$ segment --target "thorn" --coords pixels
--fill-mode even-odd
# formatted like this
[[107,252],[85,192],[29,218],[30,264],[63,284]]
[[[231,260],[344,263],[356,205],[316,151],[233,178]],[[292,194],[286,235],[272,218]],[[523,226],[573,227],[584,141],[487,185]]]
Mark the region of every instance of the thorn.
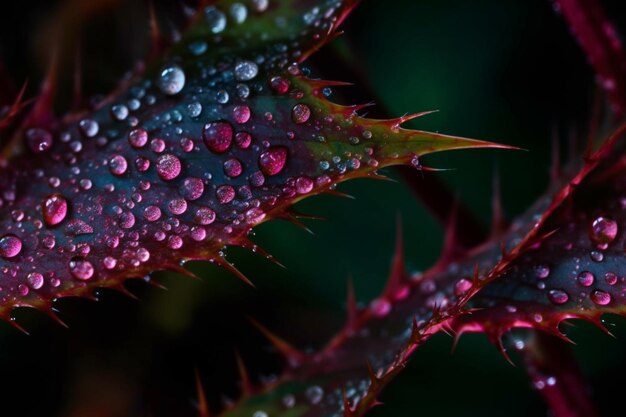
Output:
[[[173,264],[167,267],[171,270],[171,271],[179,273],[189,278],[196,280],[201,280],[203,279],[188,269],[178,264]],[[165,290],[165,287],[161,287],[164,288]]]
[[208,404],[203,386],[200,377],[197,367],[195,369],[195,374],[196,386],[198,401],[198,407],[199,417],[210,417],[210,412],[208,406]]
[[30,334],[27,330],[17,323],[16,319],[14,317],[10,317],[10,318],[8,321],[9,324],[27,336],[30,336]]
[[488,331],[487,335],[490,341],[498,348],[500,352],[503,356],[511,365],[515,367],[516,366],[512,360],[507,352],[502,339],[502,333],[498,334],[492,333],[494,332]]
[[[134,300],[139,301],[140,301],[139,297],[133,293],[125,287],[124,283],[119,283],[119,284],[109,287],[107,287],[122,294]],[[94,294],[93,300],[95,301],[99,301],[96,295]]]
[[25,121],[25,125],[36,125],[45,126],[50,124],[54,120],[53,109],[53,101],[56,94],[59,68],[59,46],[54,46],[52,52],[48,70],[41,87],[40,95],[36,98],[33,106]]
[[313,235],[315,234],[310,228],[303,223],[299,221],[297,217],[291,213],[289,212],[285,212],[277,215],[276,218],[281,219],[287,221],[296,226]]
[[220,259],[214,259],[214,262],[218,265],[225,268],[233,274],[239,279],[250,286],[256,289],[256,287],[242,272],[237,269],[234,265],[222,258]]
[[374,390],[378,388],[380,383],[379,379],[374,371],[370,362],[371,361],[367,361],[366,363],[368,371],[368,374],[371,382],[371,386]]
[[354,409],[353,411],[352,409],[349,400],[348,400],[345,387],[343,389],[343,404],[344,408],[343,411],[344,417],[355,417]]
[[44,310],[43,310],[52,320],[64,328],[67,329],[70,327],[58,316],[56,311],[51,307]]
[[427,115],[438,112],[440,110],[431,110],[415,113],[409,114],[399,117],[390,119],[383,122],[392,128],[398,128],[404,123],[411,120]]
[[237,245],[254,253],[258,253],[259,254],[276,265],[286,270],[286,267],[272,255],[248,239],[244,237],[237,244]]
[[268,339],[276,350],[284,357],[291,367],[295,367],[299,365],[304,357],[304,354],[283,339],[273,333],[264,326],[252,318],[248,317],[248,320]]
[[443,247],[439,258],[436,262],[434,268],[440,268],[450,264],[454,260],[458,258],[464,251],[461,247],[457,238],[458,209],[459,205],[459,200],[457,196],[454,201],[446,226],[445,230]]
[[317,220],[328,220],[325,218],[320,216],[308,214],[296,211],[297,210],[292,209],[288,210],[290,211],[291,215],[298,219]]
[[253,391],[253,387],[249,375],[242,358],[239,352],[235,351],[237,366],[241,381],[242,394],[244,397],[250,395]]
[[396,183],[398,181],[385,175],[381,174],[378,172],[371,172],[367,174],[368,178],[376,180],[381,180],[383,181]]
[[355,197],[349,194],[337,190],[333,190],[329,189],[325,191],[324,190],[324,194],[347,198],[354,200],[356,199]]

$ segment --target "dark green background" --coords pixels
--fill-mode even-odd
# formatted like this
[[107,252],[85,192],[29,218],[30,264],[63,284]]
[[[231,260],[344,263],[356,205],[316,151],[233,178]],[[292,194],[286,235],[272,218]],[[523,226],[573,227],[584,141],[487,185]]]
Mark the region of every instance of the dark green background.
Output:
[[[279,369],[264,340],[245,318],[254,317],[301,348],[317,348],[342,325],[347,278],[352,276],[359,301],[366,303],[382,289],[393,250],[396,216],[402,216],[408,270],[424,270],[437,259],[443,231],[402,182],[359,180],[339,187],[357,198],[353,200],[322,196],[298,204],[301,211],[323,216],[327,221],[306,221],[314,235],[280,221],[260,225],[253,239],[287,266],[285,271],[258,256],[231,248],[227,255],[258,287],[249,289],[224,271],[203,263],[190,267],[205,279],[197,282],[177,275],[159,274],[168,292],[131,282],[128,286],[143,300],[139,302],[102,290],[100,304],[78,299],[58,302],[61,317],[71,326],[66,331],[36,312],[18,311],[15,316],[33,334],[27,338],[3,324],[0,329],[0,368],[6,384],[0,391],[0,403],[7,415],[42,416],[80,416],[78,404],[119,410],[115,416],[193,416],[193,369],[197,366],[213,405],[218,403],[221,394],[232,397],[236,395],[234,349],[238,349],[255,375],[272,373]],[[489,222],[494,171],[500,172],[505,212],[509,218],[525,210],[547,187],[552,131],[564,142],[586,133],[593,93],[592,73],[562,19],[553,12],[550,2],[542,0],[366,0],[344,26],[346,34],[335,47],[348,51],[371,86],[371,93],[352,86],[335,99],[376,96],[380,106],[371,112],[398,114],[435,109],[440,112],[409,123],[411,127],[523,146],[527,151],[460,151],[425,157],[426,166],[454,169],[438,174],[487,226]],[[408,368],[381,397],[385,405],[372,412],[371,416],[509,416],[546,415],[541,399],[531,389],[522,366],[511,367],[483,335],[464,336],[454,354],[450,354],[451,338],[440,334],[419,350]],[[145,3],[130,2],[115,12],[108,12],[89,24],[83,35],[86,87],[91,93],[104,92],[132,61],[133,54],[145,48]],[[570,334],[578,343],[574,350],[595,388],[594,395],[604,415],[622,415],[619,392],[626,382],[624,356],[626,325],[614,317],[617,341],[581,323]],[[0,50],[18,82],[41,73],[43,60],[37,52],[36,28],[53,15],[57,1],[16,4],[0,17]],[[141,36],[129,43],[124,37]],[[606,2],[610,10],[619,2]],[[330,55],[322,53],[320,64]]]

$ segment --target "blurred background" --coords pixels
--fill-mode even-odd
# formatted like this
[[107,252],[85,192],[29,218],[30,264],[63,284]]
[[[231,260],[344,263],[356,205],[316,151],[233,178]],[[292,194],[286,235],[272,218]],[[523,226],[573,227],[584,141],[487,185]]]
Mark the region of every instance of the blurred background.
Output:
[[[239,351],[256,382],[280,372],[280,361],[246,317],[253,317],[300,348],[317,349],[344,323],[347,279],[352,276],[358,300],[365,304],[382,290],[393,251],[396,216],[402,216],[408,270],[419,271],[432,264],[440,252],[442,230],[403,182],[360,180],[341,185],[340,190],[355,196],[354,200],[323,196],[300,202],[298,210],[322,216],[328,220],[306,222],[314,234],[277,220],[257,228],[253,239],[288,267],[283,270],[260,256],[230,248],[227,255],[258,287],[253,290],[219,268],[204,262],[189,267],[204,280],[197,281],[175,274],[157,274],[166,291],[137,282],[127,283],[139,301],[103,289],[99,302],[66,298],[56,304],[69,329],[63,328],[36,311],[18,310],[14,317],[32,334],[25,336],[4,323],[0,324],[0,368],[5,379],[0,394],[0,415],[80,417],[197,416],[194,372],[197,368],[212,407],[237,396],[235,350]],[[437,174],[473,212],[486,228],[490,221],[493,172],[500,172],[505,213],[510,218],[522,212],[545,190],[548,181],[553,133],[564,142],[585,135],[594,97],[593,75],[569,30],[547,0],[398,0],[382,2],[365,1],[344,24],[345,35],[313,61],[313,66],[327,70],[313,74],[357,83],[333,93],[336,101],[377,101],[369,115],[396,115],[435,109],[439,112],[409,123],[410,127],[506,143],[527,149],[523,152],[480,150],[432,155],[421,161],[427,166],[452,169]],[[33,0],[3,4],[0,16],[0,60],[17,86],[29,79],[29,96],[34,95],[47,67],[55,38],[61,41],[62,80],[59,110],[71,103],[74,49],[79,48],[85,89],[89,96],[107,93],[148,49],[148,1]],[[438,335],[417,352],[407,370],[386,390],[381,400],[387,405],[375,409],[370,416],[522,416],[547,414],[541,399],[532,389],[522,366],[511,367],[483,335],[465,335],[452,355],[450,336]],[[594,398],[604,416],[623,415],[619,394],[626,383],[626,322],[610,317],[616,340],[580,322],[570,332],[581,367],[594,387]],[[180,2],[154,1],[156,13],[167,29],[181,24]],[[625,31],[626,16],[616,14],[620,1],[604,1],[609,13]],[[336,53],[348,58],[350,66],[336,65]]]

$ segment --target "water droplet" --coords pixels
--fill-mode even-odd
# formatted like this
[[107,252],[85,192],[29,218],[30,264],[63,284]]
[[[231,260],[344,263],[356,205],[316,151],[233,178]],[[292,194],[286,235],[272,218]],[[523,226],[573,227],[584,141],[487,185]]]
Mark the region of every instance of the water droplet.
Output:
[[52,194],[45,199],[42,205],[42,213],[44,222],[49,226],[54,226],[62,222],[66,218],[68,211],[68,205],[67,201],[65,197],[59,194]]
[[89,138],[93,137],[97,135],[99,130],[99,125],[96,121],[89,119],[84,119],[79,122],[79,125],[80,129],[85,136]]
[[548,292],[548,296],[549,300],[555,304],[559,305],[564,304],[569,300],[569,296],[568,295],[565,291],[557,289],[553,289]]
[[246,6],[241,3],[233,3],[230,8],[230,14],[236,24],[241,24],[246,20],[247,16],[247,10]]
[[272,90],[279,94],[286,94],[289,89],[290,84],[289,81],[279,76],[274,76],[270,81],[270,86]]
[[37,272],[32,272],[28,274],[27,279],[28,285],[32,288],[36,290],[41,288],[43,286],[44,282],[44,278],[42,274]]
[[604,258],[604,254],[603,253],[599,251],[594,250],[590,252],[590,256],[593,261],[596,262],[602,262]]
[[285,165],[287,158],[287,149],[284,147],[273,147],[262,153],[259,157],[259,167],[263,173],[270,176],[275,175],[281,172]]
[[206,225],[210,224],[214,222],[216,217],[216,213],[211,209],[207,207],[202,207],[197,209],[194,218],[195,222],[202,225]]
[[25,133],[26,139],[29,147],[33,152],[38,153],[43,152],[47,150],[51,147],[53,142],[53,138],[51,133],[44,129],[38,128],[30,128]]
[[602,244],[603,243],[607,244],[612,242],[617,235],[618,231],[618,226],[617,222],[610,218],[603,216],[599,216],[593,220],[590,226],[589,231],[589,235],[592,240],[596,243]]
[[219,187],[218,187],[216,191],[216,195],[218,200],[220,204],[226,204],[230,202],[234,199],[235,195],[235,191],[233,187],[229,185],[223,185]]
[[179,158],[171,154],[164,154],[157,159],[156,165],[156,169],[159,176],[164,180],[168,181],[178,177],[181,171],[181,164]]
[[213,6],[205,7],[204,13],[205,19],[211,32],[215,34],[222,32],[226,27],[226,17],[224,13]]
[[172,249],[180,249],[183,245],[183,241],[181,237],[177,235],[173,235],[168,238],[168,241],[167,246]]
[[128,140],[130,145],[136,148],[141,148],[147,144],[148,140],[148,134],[145,129],[137,128],[139,129],[134,129],[129,132],[128,136]]
[[600,290],[594,290],[591,294],[590,298],[595,304],[600,305],[608,305],[611,301],[611,295],[608,293],[604,291]]
[[245,215],[246,215],[246,222],[251,225],[257,224],[263,220],[266,216],[266,214],[262,209],[258,208],[252,208],[247,211]]
[[228,176],[232,178],[237,177],[242,174],[243,170],[242,164],[237,158],[231,158],[225,161],[223,165],[224,173]]
[[269,0],[252,0],[252,5],[254,9],[258,12],[263,12],[268,8],[269,4]]
[[124,212],[120,214],[119,219],[119,224],[121,228],[126,229],[132,228],[134,225],[136,220],[134,214],[131,212]]
[[378,298],[373,300],[370,304],[370,310],[373,315],[377,317],[385,317],[391,311],[392,307],[391,302],[385,298]]
[[235,136],[235,142],[239,147],[243,149],[247,149],[250,145],[251,144],[252,138],[250,134],[246,132],[238,132]]
[[114,258],[110,256],[108,256],[103,259],[103,264],[106,269],[114,269],[117,264],[117,260]]
[[187,209],[187,204],[186,200],[181,198],[182,199],[175,199],[171,200],[168,204],[168,208],[171,213],[175,215],[179,215],[184,213]]
[[74,219],[69,221],[65,229],[65,233],[70,236],[76,236],[93,233],[93,228],[82,220],[78,219]]
[[189,117],[193,118],[197,117],[201,114],[202,110],[202,106],[199,102],[195,102],[187,105],[187,112]]
[[204,191],[204,183],[200,178],[190,177],[191,178],[186,178],[180,188],[180,192],[182,196],[186,199],[191,201],[196,200],[201,197]]
[[607,284],[612,286],[616,284],[618,280],[618,279],[617,275],[613,272],[606,272],[605,275],[605,280]]
[[205,125],[202,133],[204,142],[208,149],[216,153],[223,153],[230,147],[233,137],[233,128],[228,122],[213,122]]
[[114,119],[118,121],[122,121],[126,119],[129,115],[129,111],[128,107],[124,105],[119,104],[117,105],[113,105],[111,108],[111,114]]
[[292,114],[292,119],[295,123],[300,124],[307,122],[310,118],[311,112],[310,108],[304,104],[296,104],[292,109],[291,116]]
[[245,105],[241,105],[239,106],[235,106],[233,109],[233,117],[236,123],[241,124],[248,122],[251,116],[251,112],[249,107]]
[[594,274],[588,271],[582,271],[582,272],[578,274],[577,279],[578,282],[582,285],[586,287],[593,285],[595,278]]
[[7,258],[11,258],[17,256],[20,252],[22,248],[22,241],[16,236],[11,234],[7,234],[0,238],[0,257]]
[[258,410],[253,413],[252,417],[269,417],[269,416],[266,412],[261,410]]
[[162,69],[160,73],[156,83],[158,87],[164,94],[169,95],[174,95],[180,92],[183,88],[185,84],[186,77],[184,71],[178,66],[174,65],[172,66],[168,66]]
[[149,221],[152,222],[158,220],[161,216],[161,211],[159,207],[152,205],[151,206],[147,206],[144,210],[144,218]]
[[305,397],[309,400],[311,404],[315,405],[319,403],[320,403],[323,398],[324,392],[322,388],[318,386],[312,386],[308,388],[307,388],[305,392]]
[[128,166],[127,160],[121,155],[113,155],[109,160],[108,164],[110,172],[114,175],[120,176],[126,173]]
[[458,281],[457,282],[455,286],[455,295],[460,296],[464,294],[472,287],[472,283],[469,279],[463,278]]
[[240,81],[246,81],[254,79],[258,73],[258,66],[254,62],[250,61],[242,61],[237,63],[234,70],[234,74],[236,79]]
[[302,176],[303,177],[298,177],[295,184],[296,192],[299,194],[305,194],[311,192],[313,188],[314,184],[314,183],[312,179],[308,177]]
[[91,278],[94,274],[94,268],[92,264],[88,261],[81,257],[75,257],[70,260],[69,265],[70,273],[76,278],[80,280],[87,280]]
[[538,279],[544,279],[548,277],[550,273],[550,269],[548,266],[544,265],[538,265],[535,269],[535,273]]

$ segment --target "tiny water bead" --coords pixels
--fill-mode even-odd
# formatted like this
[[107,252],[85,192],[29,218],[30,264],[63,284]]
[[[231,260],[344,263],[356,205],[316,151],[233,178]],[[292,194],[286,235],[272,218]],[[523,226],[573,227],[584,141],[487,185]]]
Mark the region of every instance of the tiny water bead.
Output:
[[248,122],[251,116],[251,111],[249,107],[245,105],[241,105],[239,106],[235,106],[233,109],[233,117],[236,123],[241,124]]
[[281,172],[286,164],[287,158],[287,150],[285,147],[277,146],[278,147],[273,147],[262,153],[259,157],[259,166],[262,172],[266,175],[272,176],[277,174]]
[[251,61],[242,61],[237,63],[234,70],[235,78],[239,81],[248,81],[253,79],[257,76],[258,72],[258,65]]
[[26,139],[29,147],[34,153],[38,153],[43,152],[47,150],[51,147],[53,143],[53,139],[52,134],[48,131],[44,129],[38,128],[29,128],[25,133]]
[[296,124],[300,124],[304,123],[308,121],[311,115],[311,110],[307,105],[303,104],[296,104],[292,109],[291,116],[292,114],[292,119]]
[[545,279],[549,276],[550,272],[550,268],[546,265],[538,265],[535,269],[535,275],[540,279]]
[[591,293],[590,297],[593,302],[598,305],[603,305],[601,306],[608,305],[611,301],[611,295],[608,293],[604,291],[600,290],[595,290]]
[[92,263],[81,257],[75,257],[70,260],[69,265],[70,272],[76,279],[83,280],[89,280],[94,274],[94,268]]
[[167,95],[173,95],[177,94],[184,88],[186,79],[184,71],[178,66],[174,65],[172,66],[168,66],[162,69],[157,80],[157,86],[161,91],[163,93]]
[[247,10],[246,6],[241,3],[233,3],[230,8],[230,14],[236,24],[241,24],[246,21],[247,15]]
[[7,258],[12,258],[16,256],[21,252],[22,248],[22,241],[16,236],[11,234],[7,234],[0,238],[0,257]]
[[230,158],[224,162],[223,166],[225,174],[230,177],[233,178],[240,176],[243,172],[243,168],[241,163],[238,159],[234,158]]
[[589,229],[589,235],[592,241],[598,244],[608,244],[612,242],[616,237],[618,233],[618,225],[616,221],[608,217],[604,216],[599,216],[594,219],[591,223]]
[[605,279],[606,283],[612,286],[616,284],[618,282],[618,278],[616,274],[613,272],[606,272],[605,275]]
[[129,132],[128,136],[128,140],[131,146],[135,148],[141,148],[147,144],[148,140],[148,134],[146,130],[140,128],[134,129]]
[[127,172],[128,164],[127,160],[121,155],[113,155],[109,160],[108,164],[110,171],[113,175],[120,176]]
[[99,125],[96,121],[89,119],[84,119],[79,122],[79,127],[81,131],[85,137],[89,138],[93,137],[97,135],[99,131]]
[[46,225],[50,226],[54,226],[62,222],[66,218],[68,211],[68,203],[66,198],[60,194],[56,193],[47,197],[44,201],[42,205],[42,211],[43,219]]
[[553,289],[548,292],[548,297],[551,302],[558,305],[564,304],[569,300],[569,296],[568,295],[565,291],[558,289]]
[[202,133],[204,142],[208,149],[215,153],[224,153],[231,145],[233,137],[233,129],[229,122],[213,122],[205,125]]
[[180,192],[183,197],[188,200],[192,201],[196,200],[200,198],[204,192],[204,183],[200,178],[190,177],[191,178],[186,178],[180,188]]
[[200,207],[196,212],[194,217],[194,221],[199,224],[204,225],[208,225],[214,222],[216,217],[216,213],[211,209],[207,207]]
[[219,203],[222,204],[226,204],[230,202],[234,199],[235,195],[235,191],[233,187],[229,185],[223,185],[219,187],[218,187],[216,191],[216,195]]
[[157,220],[161,217],[161,211],[159,207],[152,205],[151,206],[147,206],[144,210],[143,214],[145,219],[151,222],[153,222]]
[[156,165],[156,169],[158,174],[162,179],[167,181],[175,179],[180,174],[181,170],[181,163],[178,157],[171,154],[164,154],[157,159]]

